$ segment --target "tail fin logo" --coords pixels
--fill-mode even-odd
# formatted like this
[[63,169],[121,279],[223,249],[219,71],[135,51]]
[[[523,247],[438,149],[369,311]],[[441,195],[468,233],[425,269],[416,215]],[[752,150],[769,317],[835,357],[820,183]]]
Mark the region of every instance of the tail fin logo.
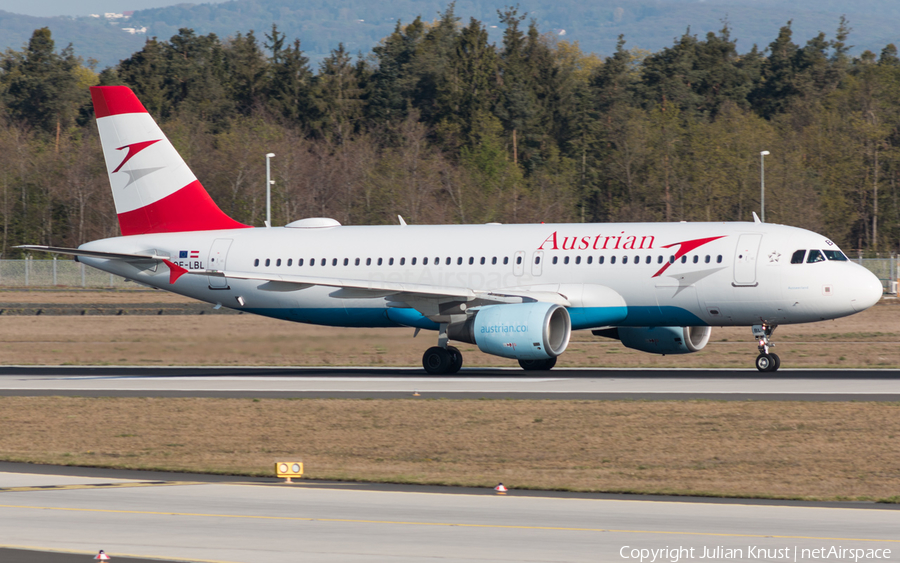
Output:
[[[152,145],[162,140],[161,138],[156,140],[143,141],[119,147],[115,150],[120,150],[128,149],[126,156],[116,169],[111,172],[116,173],[120,171],[125,164],[140,152]],[[123,171],[130,177],[128,183],[123,187],[127,187],[140,178],[141,178],[164,167],[155,167],[151,168],[128,170]]]

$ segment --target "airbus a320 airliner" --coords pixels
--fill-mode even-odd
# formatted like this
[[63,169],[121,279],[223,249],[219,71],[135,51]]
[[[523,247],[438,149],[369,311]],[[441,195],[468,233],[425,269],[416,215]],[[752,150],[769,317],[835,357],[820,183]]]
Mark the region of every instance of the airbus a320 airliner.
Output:
[[760,348],[755,367],[761,371],[777,371],[781,359],[770,351],[772,333],[779,324],[805,323],[848,316],[873,306],[882,296],[882,284],[871,272],[854,263],[828,238],[804,229],[758,222],[475,225],[428,225],[346,226],[327,218],[302,218],[283,227],[253,228],[235,221],[220,210],[131,90],[121,86],[90,88],[122,236],[85,243],[76,249],[29,245],[20,248],[73,255],[84,264],[154,287],[231,308],[289,321],[347,327],[409,327],[437,331],[437,345],[424,352],[423,365],[428,374],[450,374],[459,371],[464,357],[449,341],[470,342],[486,353],[516,360],[526,370],[550,370],[567,347],[572,330],[591,329],[595,335],[618,339],[626,347],[657,354],[682,354],[700,351],[709,342],[712,326],[750,326]]

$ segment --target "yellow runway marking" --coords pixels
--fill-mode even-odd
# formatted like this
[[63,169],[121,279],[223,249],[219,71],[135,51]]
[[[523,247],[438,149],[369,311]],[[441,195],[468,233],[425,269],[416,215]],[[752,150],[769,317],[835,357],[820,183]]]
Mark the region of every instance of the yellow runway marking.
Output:
[[179,481],[150,481],[146,482],[136,482],[114,483],[60,485],[14,487],[0,488],[0,492],[32,492],[37,491],[60,490],[97,489],[139,487],[169,486],[205,484],[201,482]]
[[756,534],[668,531],[664,530],[639,530],[538,526],[433,522],[394,521],[384,520],[344,519],[255,515],[243,515],[145,511],[59,507],[50,507],[0,504],[0,508],[26,509],[119,514],[174,516],[235,519],[345,523],[420,526],[526,530],[590,532],[700,536],[743,538],[800,539],[812,540],[900,543],[900,539],[880,539],[804,536]]

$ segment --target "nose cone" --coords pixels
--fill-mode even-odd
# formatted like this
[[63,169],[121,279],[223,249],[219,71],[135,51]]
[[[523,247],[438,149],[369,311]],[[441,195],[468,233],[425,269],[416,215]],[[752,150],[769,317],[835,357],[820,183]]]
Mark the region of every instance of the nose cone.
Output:
[[873,306],[880,300],[883,295],[883,287],[881,281],[874,274],[867,270],[861,268],[857,275],[857,279],[854,284],[851,290],[851,305],[855,311],[860,312]]

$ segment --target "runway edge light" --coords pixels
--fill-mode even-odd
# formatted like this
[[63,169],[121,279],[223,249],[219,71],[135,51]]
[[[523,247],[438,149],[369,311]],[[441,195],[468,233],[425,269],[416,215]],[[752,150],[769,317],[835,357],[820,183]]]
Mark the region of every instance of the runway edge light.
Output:
[[494,489],[498,495],[505,495],[508,489],[504,486],[502,482],[501,481]]
[[112,559],[102,550],[100,550],[98,554],[93,558],[96,560],[98,560],[107,561]]
[[298,461],[280,461],[275,463],[275,472],[278,478],[285,478],[287,483],[291,483],[293,477],[301,477],[303,474],[303,463]]

